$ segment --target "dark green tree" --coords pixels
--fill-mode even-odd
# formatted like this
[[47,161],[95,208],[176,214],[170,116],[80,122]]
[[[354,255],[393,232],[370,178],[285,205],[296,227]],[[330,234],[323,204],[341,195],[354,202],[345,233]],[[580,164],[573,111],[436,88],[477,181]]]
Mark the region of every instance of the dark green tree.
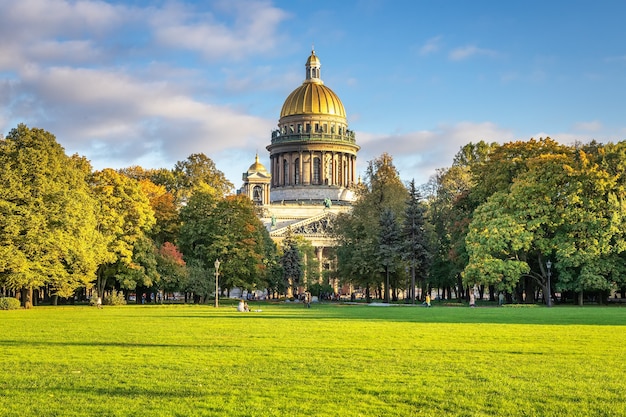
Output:
[[271,240],[266,230],[256,215],[253,202],[244,196],[230,196],[223,198],[213,189],[209,188],[205,190],[196,190],[181,211],[182,224],[180,238],[180,248],[187,262],[194,261],[206,271],[212,270],[216,258],[221,261],[219,287],[227,289],[237,287],[249,290],[254,290],[263,286],[267,274],[265,259],[270,248],[266,247]]
[[401,249],[402,257],[409,267],[411,278],[411,282],[409,290],[409,297],[412,304],[415,304],[416,275],[419,277],[421,282],[425,282],[426,275],[430,267],[430,263],[431,255],[429,251],[428,238],[426,234],[425,221],[425,208],[421,200],[421,196],[415,185],[415,181],[413,179],[408,185],[409,197],[407,200],[405,216],[403,220],[402,239],[403,244]]
[[379,229],[377,258],[382,266],[385,277],[384,292],[385,303],[389,303],[389,294],[393,291],[393,299],[397,301],[396,285],[394,285],[394,290],[392,291],[390,280],[390,275],[396,272],[399,265],[399,261],[401,253],[401,234],[399,226],[392,210],[386,207],[381,214],[380,219],[380,227]]
[[337,254],[339,275],[343,281],[352,283],[357,286],[365,289],[366,296],[369,301],[371,289],[377,288],[382,297],[381,264],[379,254],[380,220],[383,212],[387,209],[391,211],[396,219],[401,218],[404,214],[407,191],[403,184],[395,167],[391,155],[384,154],[369,162],[364,182],[358,190],[358,201],[354,204],[352,213],[338,216],[334,227],[338,245]]
[[288,291],[295,294],[299,285],[301,285],[304,272],[303,262],[300,250],[290,228],[289,228],[282,243],[282,254],[280,258],[280,262],[283,273],[283,280]]

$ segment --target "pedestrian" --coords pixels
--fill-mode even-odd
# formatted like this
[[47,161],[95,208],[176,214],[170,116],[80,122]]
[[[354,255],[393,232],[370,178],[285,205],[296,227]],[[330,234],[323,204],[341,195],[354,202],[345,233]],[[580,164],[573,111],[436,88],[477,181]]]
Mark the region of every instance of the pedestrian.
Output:
[[499,306],[502,306],[504,303],[504,298],[505,300],[504,294],[505,293],[501,292],[499,294]]
[[430,294],[427,294],[426,297],[426,307],[429,308],[431,307],[431,299]]
[[474,292],[472,289],[470,292],[470,296],[469,303],[470,307],[475,307],[475,297]]
[[96,305],[98,309],[102,309],[102,298],[98,296],[97,298]]

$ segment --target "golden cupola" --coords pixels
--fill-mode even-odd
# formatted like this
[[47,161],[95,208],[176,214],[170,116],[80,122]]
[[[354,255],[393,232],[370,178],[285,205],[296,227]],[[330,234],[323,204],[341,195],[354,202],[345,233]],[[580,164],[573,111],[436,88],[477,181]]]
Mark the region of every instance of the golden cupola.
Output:
[[321,62],[313,49],[305,64],[306,71],[303,83],[289,94],[282,107],[277,129],[272,132],[271,144],[267,148],[270,153],[272,185],[271,201],[295,201],[310,200],[352,201],[353,197],[349,191],[356,182],[356,154],[360,147],[356,144],[354,131],[349,131],[345,108],[338,96],[329,87],[325,86],[321,78]]
[[308,115],[321,114],[341,117],[346,119],[346,113],[343,105],[340,99],[331,89],[324,85],[320,77],[321,63],[313,50],[306,63],[306,78],[302,85],[296,89],[288,96],[283,105],[280,116],[282,118],[295,115]]

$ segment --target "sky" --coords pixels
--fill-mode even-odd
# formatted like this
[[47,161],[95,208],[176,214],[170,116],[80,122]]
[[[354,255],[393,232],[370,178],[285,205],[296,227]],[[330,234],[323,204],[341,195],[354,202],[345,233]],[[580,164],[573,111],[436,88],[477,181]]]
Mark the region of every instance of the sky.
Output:
[[321,62],[321,78],[342,100],[359,146],[357,169],[363,174],[368,161],[389,152],[403,180],[423,184],[440,168],[449,167],[462,145],[482,140],[501,143],[549,136],[564,144],[594,140],[605,143],[626,140],[626,1],[444,0],[314,0],[202,0],[145,1],[141,0],[0,0],[0,134],[6,135],[21,122],[53,133],[68,155],[78,153],[91,161],[94,169],[130,167],[170,168],[194,153],[205,153],[237,188],[241,186],[241,176],[258,157],[269,168],[268,146],[285,98],[305,80],[305,62],[313,46]]

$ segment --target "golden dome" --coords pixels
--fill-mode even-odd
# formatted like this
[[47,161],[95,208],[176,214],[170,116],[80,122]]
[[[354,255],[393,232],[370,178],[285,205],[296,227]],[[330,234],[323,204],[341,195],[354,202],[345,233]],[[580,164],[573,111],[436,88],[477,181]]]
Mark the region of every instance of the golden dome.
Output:
[[321,64],[313,49],[306,63],[306,75],[305,80],[301,86],[297,88],[287,97],[282,108],[280,118],[293,115],[300,115],[321,114],[338,116],[345,118],[346,115],[344,107],[340,99],[330,88],[326,87],[320,77],[320,72]]
[[332,90],[321,83],[311,82],[305,82],[291,93],[285,101],[281,111],[280,117],[303,114],[326,114],[339,116],[346,118],[346,113],[344,107],[340,99]]
[[315,55],[315,51],[313,50],[311,54],[307,60],[306,65],[307,66],[309,67],[312,66],[320,67],[321,65],[319,58]]
[[264,165],[259,162],[259,158],[257,153],[255,160],[255,164],[254,162],[249,168],[247,172],[249,174],[256,173],[260,173],[267,174],[268,172],[264,166]]

